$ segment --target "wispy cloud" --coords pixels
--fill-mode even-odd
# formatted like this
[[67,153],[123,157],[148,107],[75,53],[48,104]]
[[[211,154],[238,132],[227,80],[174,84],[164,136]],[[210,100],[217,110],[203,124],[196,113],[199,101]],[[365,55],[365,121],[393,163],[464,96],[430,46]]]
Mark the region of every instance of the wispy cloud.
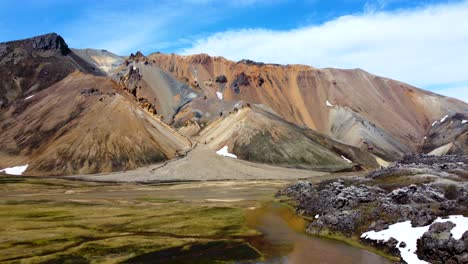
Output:
[[[197,40],[192,47],[181,50],[183,54],[202,53],[223,56],[235,60],[248,58],[260,61],[288,64],[294,63],[307,64],[319,67],[362,68],[380,75],[401,80],[422,87],[468,81],[466,71],[468,64],[468,29],[464,23],[468,14],[468,1],[454,3],[431,5],[415,9],[390,11],[392,12],[378,11],[339,17],[320,25],[307,26],[286,31],[274,31],[266,29],[243,29],[216,33],[208,37]],[[457,97],[462,99],[468,92],[464,88]]]
[[139,50],[155,51],[167,47],[177,47],[190,45],[187,40],[193,41],[197,31],[205,25],[212,24],[223,19],[231,11],[249,7],[278,4],[285,0],[243,0],[226,2],[215,0],[181,0],[175,1],[163,0],[159,1],[141,0],[134,4],[127,1],[117,0],[112,2],[106,1],[96,1],[83,9],[81,14],[75,19],[68,22],[62,26],[64,35],[71,46],[82,48],[88,47],[108,49],[119,54],[126,54]]
[[141,49],[148,45],[162,41],[167,37],[170,30],[174,28],[171,24],[178,20],[182,19],[186,12],[181,8],[175,8],[170,4],[148,4],[146,9],[126,9],[124,10],[108,9],[104,6],[87,10],[80,16],[78,20],[72,21],[66,25],[65,36],[68,42],[75,47],[84,47],[103,48],[108,49],[119,54],[124,54]]

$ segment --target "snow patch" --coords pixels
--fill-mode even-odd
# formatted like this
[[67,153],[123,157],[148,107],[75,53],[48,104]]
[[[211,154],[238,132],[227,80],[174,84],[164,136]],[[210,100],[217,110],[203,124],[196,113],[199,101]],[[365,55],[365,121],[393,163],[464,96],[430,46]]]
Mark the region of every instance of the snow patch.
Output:
[[319,214],[315,215],[314,219],[315,218],[316,219],[318,219],[320,215]]
[[237,159],[237,156],[233,154],[228,152],[228,146],[224,146],[224,147],[217,151],[216,150],[216,154],[223,156]]
[[219,100],[223,100],[223,94],[220,92],[216,92],[216,96],[217,96]]
[[22,175],[22,173],[26,170],[29,165],[30,164],[25,164],[27,165],[19,166],[18,166],[7,168],[0,170],[0,172],[3,172],[7,174],[14,175]]
[[468,122],[468,120],[462,120],[461,124],[464,124]]
[[440,121],[442,124],[448,117],[448,115],[445,115]]
[[33,97],[35,96],[33,95],[27,97],[23,100],[27,100],[32,98]]
[[346,161],[350,163],[351,163],[353,162],[345,157],[346,156],[341,155],[342,158]]
[[427,138],[427,136],[425,136],[424,139],[425,141]]
[[332,105],[327,99],[326,102],[326,106],[331,107],[333,107],[333,103]]
[[[370,231],[362,234],[361,237],[362,238],[386,242],[392,237],[399,242],[396,246],[398,249],[403,260],[410,264],[419,263],[429,263],[419,259],[416,254],[417,244],[417,240],[422,237],[424,233],[428,231],[431,225],[420,227],[411,227],[411,221],[405,221],[407,222],[402,222],[391,225],[386,229],[378,232]],[[468,218],[461,215],[449,216],[447,219],[438,218],[432,223],[439,223],[451,221],[456,225],[451,231],[453,238],[459,240],[462,236],[464,232],[468,230]],[[399,245],[403,242],[407,243],[405,248],[400,248]]]
[[439,121],[435,121],[432,123],[432,127],[433,126]]

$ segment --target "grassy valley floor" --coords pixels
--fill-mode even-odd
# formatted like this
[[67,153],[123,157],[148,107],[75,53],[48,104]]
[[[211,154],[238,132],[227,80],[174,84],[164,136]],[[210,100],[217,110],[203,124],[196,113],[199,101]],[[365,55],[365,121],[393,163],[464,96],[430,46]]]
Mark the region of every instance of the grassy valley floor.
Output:
[[[258,206],[272,195],[285,182],[247,182],[199,183],[168,185],[102,184],[68,180],[10,177],[0,177],[0,261],[15,263],[65,263],[113,263],[118,262],[141,263],[147,260],[166,262],[183,262],[196,256],[202,263],[205,255],[211,261],[222,261],[260,258],[260,254],[246,243],[244,237],[258,235],[257,231],[247,227],[244,220],[244,211]],[[258,191],[254,194],[245,190],[254,187]]]
[[302,253],[319,252],[306,258],[317,258],[323,250],[336,251],[329,256],[335,256],[339,259],[358,260],[367,260],[371,263],[386,263],[374,254],[339,243],[311,238],[299,233],[306,223],[283,205],[278,209],[264,211],[266,204],[272,204],[276,192],[291,182],[285,181],[230,181],[174,183],[170,184],[100,183],[51,178],[18,177],[0,176],[0,263],[219,263],[260,261],[270,263],[291,253],[292,258],[303,259]]

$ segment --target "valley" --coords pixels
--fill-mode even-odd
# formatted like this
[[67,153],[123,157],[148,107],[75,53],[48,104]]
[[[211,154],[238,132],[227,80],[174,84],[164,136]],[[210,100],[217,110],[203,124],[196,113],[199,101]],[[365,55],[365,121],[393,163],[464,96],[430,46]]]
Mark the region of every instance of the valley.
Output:
[[[386,259],[368,251],[352,247],[343,243],[319,239],[303,234],[306,221],[295,215],[291,208],[274,200],[275,193],[292,181],[275,180],[263,181],[220,181],[155,184],[136,184],[98,183],[51,178],[19,177],[0,176],[0,219],[2,223],[0,235],[0,262],[5,263],[156,263],[220,263],[234,261],[238,263],[275,263],[280,259],[289,259],[299,263],[306,257],[320,261],[347,263],[358,260],[362,263],[390,263]],[[321,181],[318,177],[312,181]]]
[[[0,263],[349,263],[387,263],[400,262],[468,263],[468,231],[468,200],[468,103],[357,69],[316,68],[306,65],[261,63],[245,59],[235,62],[222,57],[201,54],[185,55],[135,52],[122,57],[102,49],[72,49],[59,34],[51,33],[0,44]],[[410,238],[389,232],[399,228],[415,231]]]

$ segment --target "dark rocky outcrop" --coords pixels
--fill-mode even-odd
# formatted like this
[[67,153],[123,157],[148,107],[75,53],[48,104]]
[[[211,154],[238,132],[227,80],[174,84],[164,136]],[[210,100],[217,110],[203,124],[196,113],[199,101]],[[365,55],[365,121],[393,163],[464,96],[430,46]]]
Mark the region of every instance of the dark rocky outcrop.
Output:
[[417,252],[418,258],[435,264],[452,263],[468,263],[468,232],[465,232],[460,240],[457,240],[452,237],[451,230],[456,225],[451,222],[445,222],[443,223],[435,223],[430,228],[417,242]]
[[51,33],[53,34],[48,34],[37,37],[31,39],[32,41],[32,47],[36,50],[43,50],[41,51],[50,50],[59,50],[62,55],[66,55],[70,53],[71,51],[63,38],[55,33]]
[[256,66],[261,67],[267,65],[277,66],[281,66],[283,65],[272,63],[267,63],[259,62],[248,59],[243,59],[239,61],[238,60],[237,64],[243,64]]
[[68,46],[62,37],[53,33],[22,40],[0,43],[0,107],[6,107],[19,98],[24,98],[42,90],[60,81],[74,71],[79,71],[101,76],[104,75],[101,71],[75,54]]
[[226,76],[224,75],[220,75],[215,78],[215,82],[220,83],[226,83],[228,81]]
[[251,60],[247,59],[243,59],[239,61],[236,63],[250,65],[260,66],[264,66],[266,64],[262,62],[258,62]]
[[242,72],[236,76],[231,86],[235,93],[238,94],[241,92],[240,87],[244,86],[248,86],[250,85],[250,81],[249,76]]
[[16,48],[21,48],[27,52],[40,51],[44,52],[45,51],[58,51],[62,55],[68,55],[71,51],[63,38],[55,33],[50,33],[48,34],[42,35],[27,39],[23,40],[8,42],[0,43],[0,57],[5,54],[9,50]]
[[[396,163],[392,168],[373,171],[364,178],[354,177],[325,181],[315,184],[307,182],[300,182],[284,189],[278,194],[292,197],[298,213],[314,219],[307,227],[306,232],[320,235],[334,233],[347,237],[358,237],[363,233],[370,230],[379,231],[385,229],[391,224],[410,220],[413,226],[424,226],[432,224],[437,217],[457,214],[468,215],[468,185],[464,176],[458,172],[467,172],[467,165],[464,161],[466,157],[456,156],[435,157],[419,156],[405,158],[401,161]],[[383,245],[373,241],[364,240],[360,242],[384,249],[387,253],[394,254],[399,253],[388,241]],[[455,244],[461,247],[458,243],[453,242],[449,249],[440,249],[452,257],[456,257],[457,261],[462,258],[465,251],[455,251]],[[432,245],[440,242],[436,235],[427,234],[422,240],[422,244]],[[429,256],[430,252],[422,251],[425,255]],[[436,258],[450,260],[442,256]],[[437,226],[431,232],[439,230]],[[424,174],[416,174],[417,171]],[[398,245],[404,247],[407,245]]]
[[83,95],[101,95],[101,93],[99,89],[93,88],[89,88],[82,90],[80,94]]

